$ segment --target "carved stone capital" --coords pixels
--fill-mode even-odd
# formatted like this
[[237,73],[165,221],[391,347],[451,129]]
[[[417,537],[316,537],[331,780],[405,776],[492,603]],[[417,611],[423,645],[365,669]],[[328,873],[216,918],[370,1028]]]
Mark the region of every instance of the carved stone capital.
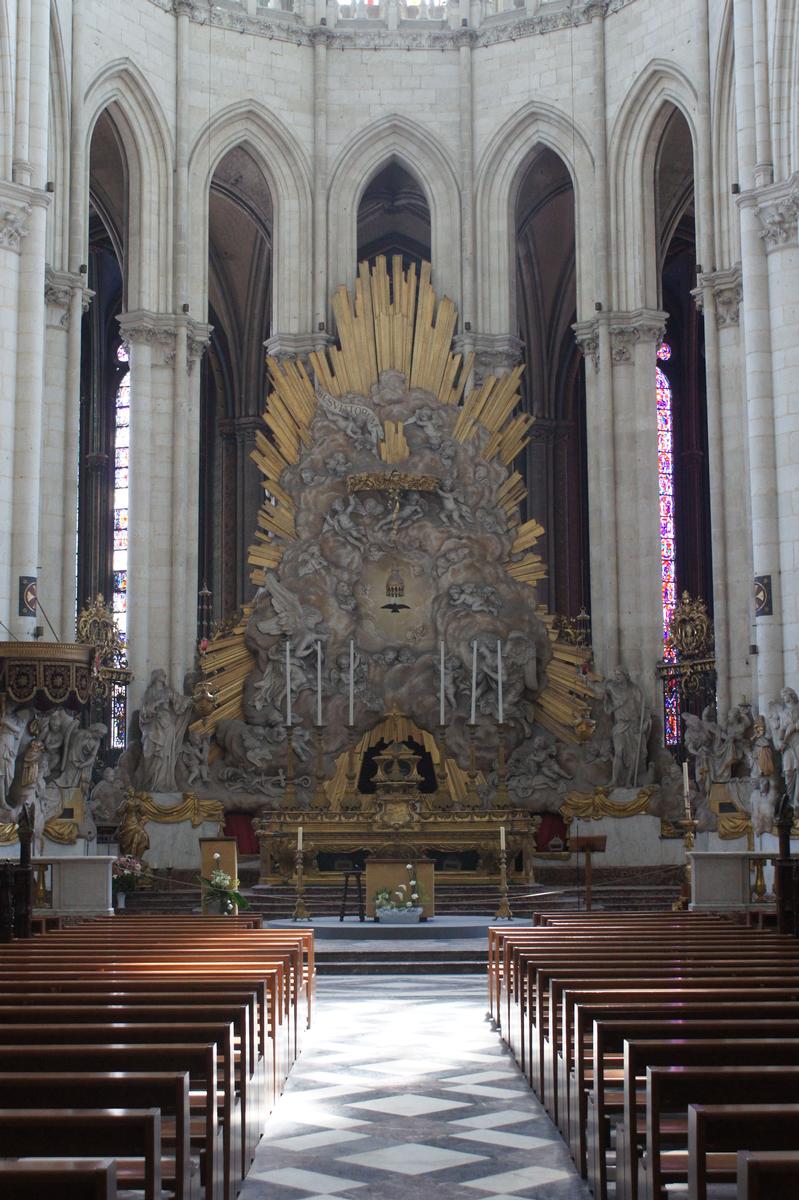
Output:
[[513,334],[484,334],[468,332],[458,336],[454,341],[455,350],[465,353],[474,351],[474,367],[475,381],[478,386],[490,375],[499,376],[509,373],[522,359],[524,351],[524,343]]
[[780,248],[795,247],[799,242],[799,173],[795,173],[786,180],[744,193],[738,200],[740,206],[753,208],[761,226],[760,236],[768,254]]
[[642,308],[626,313],[617,312],[609,314],[611,346],[611,356],[614,363],[619,364],[633,362],[635,347],[640,341],[659,343],[663,338],[668,314],[660,311]]
[[0,197],[0,247],[18,254],[22,253],[22,244],[29,231],[28,222],[32,210],[29,204],[12,205],[7,203],[4,197]]
[[119,315],[118,320],[124,344],[129,348],[132,344],[141,343],[160,351],[160,365],[172,365],[175,360],[175,341],[176,319],[173,314],[159,314],[143,310],[135,310]]
[[332,28],[324,26],[314,26],[308,30],[308,36],[310,43],[314,46],[320,45],[327,48],[335,42],[335,34]]
[[599,342],[599,328],[597,319],[573,323],[572,328],[575,335],[575,341],[586,362],[591,361],[597,371],[600,363]]
[[187,369],[190,374],[196,362],[200,360],[205,353],[210,343],[210,339],[213,329],[211,325],[190,320],[187,325]]
[[333,344],[335,340],[330,334],[323,331],[302,334],[276,333],[269,337],[264,343],[266,354],[281,361],[288,358],[297,357],[305,362],[312,351],[322,349]]
[[699,312],[703,312],[705,287],[711,287],[714,296],[716,311],[716,323],[718,327],[735,326],[739,325],[740,306],[742,299],[742,281],[741,264],[737,263],[733,267],[709,273],[704,273],[699,276],[699,286],[691,291]]
[[197,9],[195,4],[190,0],[173,0],[173,10],[176,16],[187,16],[191,19],[197,15]]
[[75,291],[82,292],[82,310],[86,312],[95,293],[84,286],[84,275],[56,271],[46,264],[45,271],[45,302],[50,310],[62,310],[60,314],[54,311],[51,323],[67,329],[70,323],[71,305],[72,296]]

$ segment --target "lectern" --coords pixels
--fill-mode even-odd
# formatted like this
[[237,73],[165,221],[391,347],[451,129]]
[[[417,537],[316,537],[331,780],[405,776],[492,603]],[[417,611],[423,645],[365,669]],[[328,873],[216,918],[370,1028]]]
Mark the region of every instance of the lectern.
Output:
[[578,854],[583,851],[585,858],[585,910],[590,912],[592,905],[592,853],[605,852],[607,839],[605,835],[590,835],[569,838],[568,845],[571,851]]

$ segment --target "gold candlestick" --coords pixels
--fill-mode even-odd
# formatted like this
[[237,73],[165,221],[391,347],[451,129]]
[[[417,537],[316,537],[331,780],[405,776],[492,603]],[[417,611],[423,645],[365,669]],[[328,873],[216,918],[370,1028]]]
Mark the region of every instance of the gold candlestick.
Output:
[[513,915],[509,902],[509,891],[507,877],[507,856],[505,848],[500,848],[500,899],[498,908],[495,915],[495,919],[508,920],[512,919]]
[[324,741],[323,737],[324,725],[315,725],[316,758],[315,781],[315,789],[311,807],[322,812],[330,807],[330,802],[325,790],[324,753]]
[[285,781],[283,803],[283,809],[290,809],[294,807],[295,803],[294,772],[293,735],[293,726],[289,724],[285,726],[286,732],[286,760]]
[[674,823],[683,830],[683,836],[686,858],[683,870],[683,882],[681,899],[672,907],[676,909],[687,910],[691,902],[692,890],[692,865],[690,854],[695,844],[695,836],[698,824],[696,820],[690,815],[690,810],[686,809],[687,815]]
[[351,810],[357,807],[357,790],[356,786],[357,782],[355,766],[355,726],[349,723],[347,727],[348,733],[348,738],[346,784],[347,807]]
[[495,796],[495,807],[507,807],[509,802],[507,783],[506,742],[507,724],[503,722],[497,722],[498,743],[497,760],[497,786]]
[[294,909],[292,915],[292,920],[310,920],[310,913],[305,903],[304,896],[305,892],[304,877],[304,856],[303,849],[298,846],[295,856],[296,882],[295,888],[296,898]]
[[439,793],[447,792],[448,784],[446,765],[446,739],[447,725],[441,724],[437,727],[438,731],[437,744],[439,754],[439,758],[436,773],[436,783]]
[[469,807],[476,807],[479,802],[476,783],[477,778],[476,755],[476,742],[477,722],[468,722],[467,726],[469,742],[469,748],[468,785],[467,790]]

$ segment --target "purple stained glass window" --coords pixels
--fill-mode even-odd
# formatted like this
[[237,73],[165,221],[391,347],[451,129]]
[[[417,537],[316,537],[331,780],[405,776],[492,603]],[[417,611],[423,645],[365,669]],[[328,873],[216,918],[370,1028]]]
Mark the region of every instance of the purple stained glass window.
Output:
[[[128,490],[130,383],[129,371],[126,371],[120,382],[115,399],[114,482],[114,529],[112,605],[117,625],[123,638],[126,638],[128,528]],[[121,344],[117,351],[117,359],[120,364],[129,364],[129,356],[126,348]],[[118,740],[118,730],[112,730],[112,746],[124,745],[124,721],[122,727],[122,741]]]
[[[674,662],[677,654],[669,647],[667,639],[676,604],[676,547],[674,517],[674,479],[672,390],[668,378],[659,364],[668,361],[672,355],[671,347],[663,342],[657,350],[656,383],[656,397],[658,452],[658,482],[661,547],[661,579],[664,646],[664,661]],[[664,700],[665,741],[667,745],[680,745],[682,738],[680,697],[677,682],[666,682]]]

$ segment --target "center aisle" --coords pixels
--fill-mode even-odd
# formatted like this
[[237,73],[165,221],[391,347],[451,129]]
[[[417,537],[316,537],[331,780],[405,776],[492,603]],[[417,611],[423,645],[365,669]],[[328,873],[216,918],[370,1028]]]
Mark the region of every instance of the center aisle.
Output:
[[270,1120],[239,1200],[315,1200],[326,1196],[396,1200],[508,1200],[585,1200],[590,1194],[578,1176],[565,1145],[485,1017],[486,987],[484,976],[323,976],[318,980],[314,1027]]

